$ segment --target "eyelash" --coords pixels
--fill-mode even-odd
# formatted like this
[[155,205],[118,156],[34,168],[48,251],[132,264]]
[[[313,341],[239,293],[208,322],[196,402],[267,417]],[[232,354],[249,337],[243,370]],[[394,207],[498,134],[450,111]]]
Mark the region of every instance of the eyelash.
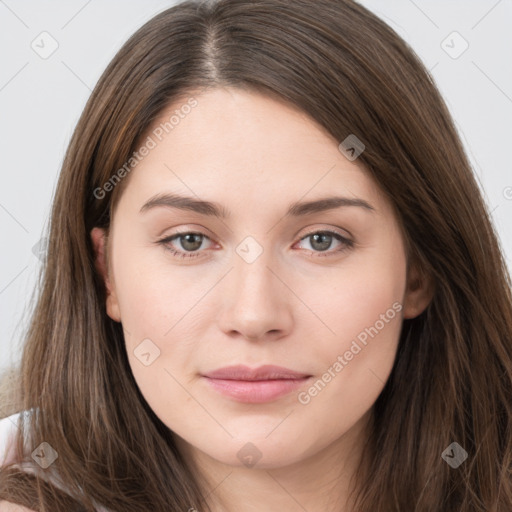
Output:
[[[200,251],[185,252],[174,249],[169,244],[174,240],[187,235],[198,235],[210,240],[211,240],[208,236],[202,233],[198,232],[185,231],[173,234],[173,235],[157,241],[156,243],[164,246],[165,250],[169,251],[171,254],[179,259],[193,258],[200,257],[201,255]],[[327,230],[317,230],[304,235],[299,241],[304,240],[316,234],[326,234],[331,235],[337,240],[343,244],[342,248],[332,251],[309,251],[316,255],[312,257],[329,257],[340,253],[353,247],[355,243],[336,232]]]

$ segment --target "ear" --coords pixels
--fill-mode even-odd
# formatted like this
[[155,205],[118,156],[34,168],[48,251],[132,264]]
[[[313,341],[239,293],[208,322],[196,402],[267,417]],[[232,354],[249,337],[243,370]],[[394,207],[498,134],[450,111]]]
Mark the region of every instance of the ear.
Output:
[[403,318],[411,319],[420,315],[427,307],[430,303],[434,295],[435,288],[432,277],[421,272],[417,264],[412,264],[408,270],[406,291],[404,299]]
[[91,238],[95,256],[95,267],[98,273],[104,282],[107,296],[106,299],[106,310],[109,317],[115,321],[120,322],[121,320],[120,311],[114,283],[111,279],[108,271],[107,254],[107,238],[106,229],[96,227],[91,230]]

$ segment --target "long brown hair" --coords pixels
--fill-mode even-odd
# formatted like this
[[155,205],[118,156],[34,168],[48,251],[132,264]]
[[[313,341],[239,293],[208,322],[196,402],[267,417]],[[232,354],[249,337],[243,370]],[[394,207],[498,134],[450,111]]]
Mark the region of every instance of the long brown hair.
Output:
[[[76,503],[40,480],[6,467],[0,473],[0,497],[41,511],[93,510],[93,502],[126,512],[209,509],[198,477],[178,452],[170,432],[145,402],[133,378],[125,351],[122,326],[105,315],[105,288],[96,270],[89,232],[95,226],[108,228],[112,210],[130,176],[126,176],[114,190],[95,194],[125,165],[163,109],[180,98],[199,98],[202,91],[222,85],[252,90],[284,99],[309,115],[339,142],[354,133],[367,147],[359,158],[397,210],[412,257],[435,283],[435,293],[429,306],[419,317],[404,321],[393,371],[373,408],[372,428],[357,475],[357,510],[365,512],[415,511],[510,512],[512,503],[512,304],[510,280],[488,212],[448,110],[432,78],[412,49],[387,25],[361,5],[349,0],[222,0],[205,2],[187,1],[158,14],[135,33],[120,50],[100,78],[77,125],[65,157],[51,214],[48,249],[40,293],[27,336],[20,369],[19,410],[34,410],[24,427],[29,438],[25,447],[20,435],[17,448],[19,458],[46,440],[60,455],[52,466]],[[440,455],[455,441],[468,453],[468,459],[455,470]]]

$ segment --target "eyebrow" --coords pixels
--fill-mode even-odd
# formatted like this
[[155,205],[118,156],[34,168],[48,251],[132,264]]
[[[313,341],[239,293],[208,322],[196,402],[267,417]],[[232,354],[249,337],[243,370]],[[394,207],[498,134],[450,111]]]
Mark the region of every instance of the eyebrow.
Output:
[[[231,213],[218,203],[197,199],[192,197],[166,193],[164,194],[158,194],[150,198],[140,209],[140,214],[157,207],[177,208],[177,209],[193,211],[200,214],[208,216],[212,216],[222,219],[229,218]],[[372,212],[376,209],[363,199],[335,196],[331,196],[315,200],[304,202],[295,202],[289,205],[286,215],[290,215],[296,217],[331,210],[342,207],[359,207],[367,211]]]

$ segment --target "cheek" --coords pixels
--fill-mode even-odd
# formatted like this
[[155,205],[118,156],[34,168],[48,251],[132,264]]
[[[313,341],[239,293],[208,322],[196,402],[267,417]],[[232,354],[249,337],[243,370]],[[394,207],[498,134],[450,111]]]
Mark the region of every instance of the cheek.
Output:
[[[376,324],[379,330],[389,332],[393,328],[394,332],[381,337],[393,341],[395,332],[400,329],[400,319],[398,314],[401,309],[405,285],[406,261],[400,246],[394,250],[390,247],[380,245],[361,254],[354,253],[352,257],[341,264],[329,275],[327,280],[319,280],[315,292],[307,298],[329,329],[325,329],[326,347],[340,349],[363,332]],[[387,329],[383,329],[382,321]]]
[[[210,286],[215,285],[214,276],[199,276],[196,267],[178,267],[166,262],[159,248],[132,250],[129,257],[120,257],[114,262],[116,266],[115,276],[117,293],[123,326],[129,331],[141,336],[153,336],[157,339],[164,341],[172,337],[174,330],[181,327],[180,322],[188,323],[194,316],[194,309]],[[134,344],[139,340],[133,339]]]
[[[196,367],[197,347],[203,337],[199,329],[207,321],[207,314],[200,301],[205,292],[215,284],[215,276],[193,277],[197,272],[192,266],[169,270],[170,266],[162,265],[162,260],[154,262],[132,249],[127,257],[121,256],[114,260],[116,290],[123,327],[128,360],[135,380],[142,394],[152,409],[158,412],[166,411],[166,421],[170,424],[181,421],[183,408],[194,403],[187,391],[192,375],[184,370]],[[170,406],[179,402],[181,407]]]
[[[331,286],[329,296],[323,300],[323,318],[333,332],[318,339],[315,351],[317,361],[321,362],[316,379],[298,398],[299,403],[325,418],[324,427],[334,435],[341,429],[349,427],[351,423],[369,410],[382,390],[394,364],[402,322],[402,307],[406,261],[400,245],[393,247],[390,243],[389,247],[379,246],[378,250],[368,252],[359,259],[355,259],[338,273],[335,284]],[[321,411],[330,411],[327,416]]]

